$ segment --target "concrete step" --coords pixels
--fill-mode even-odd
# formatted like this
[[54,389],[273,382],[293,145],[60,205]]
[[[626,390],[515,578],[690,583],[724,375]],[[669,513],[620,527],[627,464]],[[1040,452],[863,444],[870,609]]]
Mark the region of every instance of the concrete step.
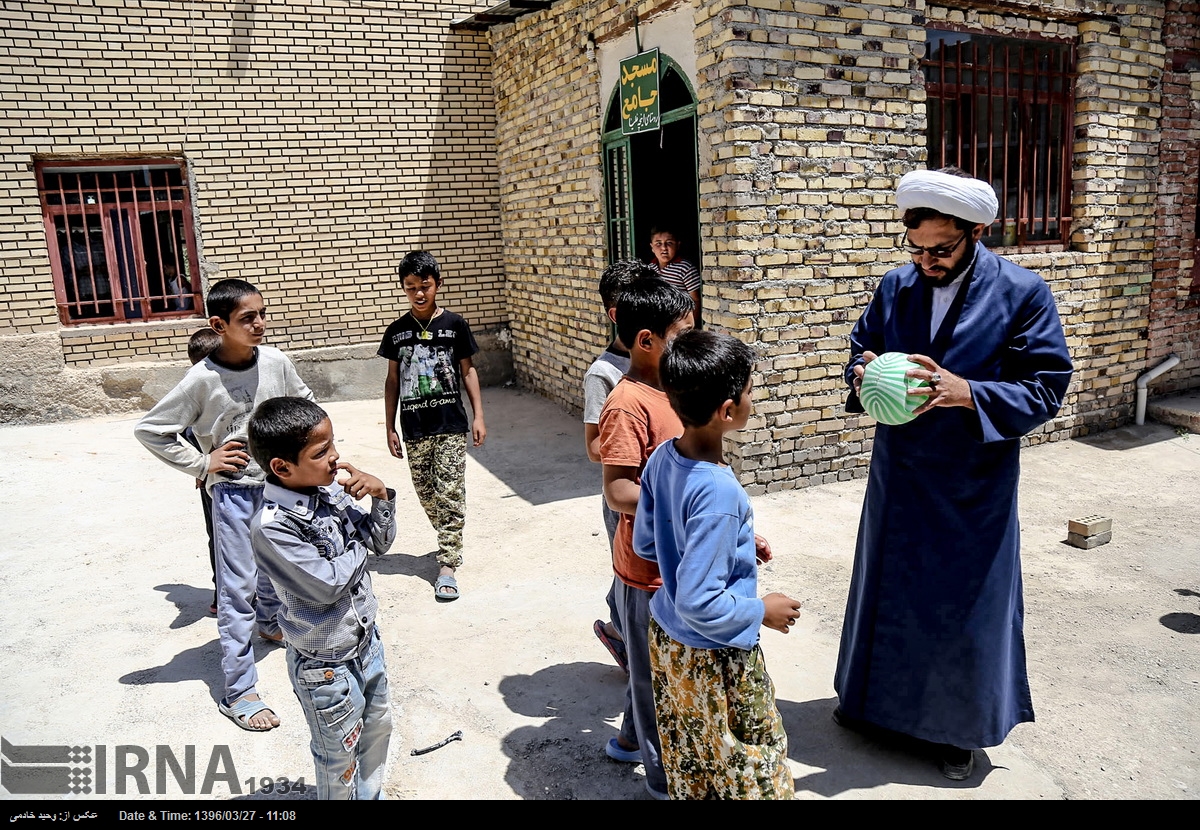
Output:
[[1191,390],[1187,392],[1152,399],[1147,402],[1147,417],[1161,423],[1186,429],[1190,432],[1200,434],[1200,390]]

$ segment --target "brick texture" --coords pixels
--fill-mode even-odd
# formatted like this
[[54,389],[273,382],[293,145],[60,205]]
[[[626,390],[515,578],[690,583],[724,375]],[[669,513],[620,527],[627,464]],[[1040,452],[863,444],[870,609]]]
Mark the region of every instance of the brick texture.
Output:
[[[900,227],[892,195],[901,175],[926,163],[926,106],[919,60],[925,49],[925,27],[942,24],[996,34],[1072,38],[1078,47],[1071,244],[1066,248],[999,251],[1045,277],[1057,298],[1078,372],[1061,414],[1027,441],[1057,440],[1118,425],[1130,418],[1134,378],[1147,367],[1165,59],[1163,4],[1016,0],[936,6],[917,0],[812,3],[799,0],[696,0],[692,2],[620,4],[598,0],[567,0],[493,32],[505,247],[516,369],[524,382],[568,406],[579,407],[581,373],[608,334],[594,297],[594,281],[604,263],[599,128],[606,96],[582,41],[589,32],[599,43],[627,28],[634,9],[644,21],[663,11],[690,7],[696,40],[701,230],[705,254],[704,301],[707,323],[757,345],[763,357],[756,377],[755,416],[731,444],[731,462],[752,493],[820,483],[864,474],[874,427],[869,417],[845,415],[842,374],[850,330],[884,272],[908,260],[894,246]],[[547,234],[561,242],[558,252],[541,241]]]
[[594,28],[609,29],[619,24],[619,10],[625,3],[566,0],[547,10],[492,29],[501,200],[504,219],[504,253],[509,319],[511,329],[514,371],[519,382],[572,410],[582,407],[582,379],[587,367],[607,342],[609,331],[597,294],[598,278],[606,265],[600,151],[602,100],[596,65],[590,57],[583,37]]
[[[291,350],[377,341],[386,325],[407,307],[394,268],[407,250],[424,247],[438,256],[447,280],[441,299],[481,331],[506,326],[490,50],[485,33],[450,32],[449,21],[486,7],[486,2],[383,0],[350,3],[212,2],[193,0],[73,0],[3,4],[0,16],[0,100],[4,109],[0,142],[0,333],[9,335],[58,329],[47,245],[31,161],[38,158],[166,155],[185,159],[190,170],[204,282],[238,276],[262,289],[271,315],[270,343]],[[196,320],[165,328],[156,324],[62,330],[64,357],[69,366],[178,358]]]
[[[884,272],[908,260],[894,245],[900,228],[892,194],[902,174],[926,164],[926,98],[920,67],[928,27],[1071,39],[1077,47],[1070,244],[999,252],[1045,277],[1057,299],[1078,371],[1061,414],[1029,437],[1031,443],[1082,435],[1130,420],[1136,377],[1172,350],[1185,358],[1154,390],[1191,387],[1200,382],[1200,289],[1195,262],[1200,76],[1187,57],[1197,50],[1197,0],[1131,3],[1090,0],[959,0],[939,6],[920,0],[565,0],[484,33],[450,33],[447,21],[490,3],[388,2],[333,4],[98,0],[7,4],[0,12],[0,86],[6,118],[0,133],[0,335],[57,331],[42,224],[29,161],[43,156],[169,154],[189,161],[206,278],[239,276],[261,284],[274,316],[273,343],[292,349],[372,341],[403,303],[391,274],[404,250],[426,246],[441,258],[448,276],[444,300],[480,328],[510,326],[514,366],[520,383],[573,410],[581,407],[583,373],[610,334],[595,291],[606,256],[601,128],[611,89],[601,89],[597,52],[662,14],[693,37],[706,323],[758,347],[754,419],[729,444],[731,463],[752,493],[862,476],[868,461],[874,422],[845,414],[842,375],[850,331]],[[176,323],[62,330],[64,360],[75,366],[179,356],[190,324]]]
[[1200,2],[1172,0],[1166,3],[1163,40],[1167,50],[1162,85],[1162,120],[1155,230],[1156,243],[1149,326],[1149,359],[1152,366],[1174,352],[1180,356],[1181,364],[1156,380],[1150,390],[1155,394],[1191,388],[1200,384],[1200,264],[1197,260],[1199,221],[1197,211],[1200,172]]

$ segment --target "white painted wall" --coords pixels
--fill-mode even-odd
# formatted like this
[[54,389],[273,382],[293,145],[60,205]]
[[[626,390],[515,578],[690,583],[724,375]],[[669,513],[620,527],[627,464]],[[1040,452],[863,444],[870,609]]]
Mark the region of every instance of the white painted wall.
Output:
[[[693,13],[690,3],[639,23],[638,30],[640,34],[642,51],[658,48],[660,52],[675,61],[686,75],[694,90],[696,83],[696,44]],[[634,30],[632,28],[618,38],[598,44],[596,48],[600,77],[601,119],[605,116],[609,100],[619,80],[619,62],[638,53]]]

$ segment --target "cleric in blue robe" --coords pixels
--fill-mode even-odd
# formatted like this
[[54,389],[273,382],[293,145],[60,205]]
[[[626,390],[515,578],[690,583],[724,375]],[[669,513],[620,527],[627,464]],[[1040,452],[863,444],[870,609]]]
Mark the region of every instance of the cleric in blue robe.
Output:
[[884,352],[907,352],[914,363],[907,376],[929,381],[915,419],[899,426],[877,425],[835,678],[839,704],[834,719],[846,727],[873,725],[941,745],[942,773],[958,781],[971,776],[975,749],[1000,744],[1015,725],[1035,719],[1026,671],[1017,503],[1020,437],[1057,415],[1071,378],[1073,368],[1052,294],[1042,278],[987,250],[979,240],[997,215],[997,198],[989,185],[949,167],[942,171],[915,171],[903,177],[897,192],[912,263],[887,273],[851,334],[848,412],[863,412],[857,395],[865,364]]

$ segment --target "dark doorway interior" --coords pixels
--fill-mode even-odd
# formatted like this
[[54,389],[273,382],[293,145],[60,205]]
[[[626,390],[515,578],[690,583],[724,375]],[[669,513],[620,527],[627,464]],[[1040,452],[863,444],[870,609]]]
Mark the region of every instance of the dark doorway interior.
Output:
[[668,124],[658,131],[630,136],[630,155],[633,209],[633,249],[636,257],[647,262],[652,258],[650,246],[651,227],[674,230],[681,244],[680,255],[695,264],[703,272],[702,253],[698,235],[698,206],[696,154],[696,132],[694,115]]
[[695,99],[679,67],[663,54],[660,84],[661,129],[627,136],[621,134],[619,89],[614,89],[610,97],[603,134],[607,199],[606,207],[610,261],[632,256],[647,262],[651,261],[650,232],[652,228],[666,226],[676,234],[681,244],[680,256],[694,263],[703,274],[703,251],[699,234],[698,209],[698,177]]

